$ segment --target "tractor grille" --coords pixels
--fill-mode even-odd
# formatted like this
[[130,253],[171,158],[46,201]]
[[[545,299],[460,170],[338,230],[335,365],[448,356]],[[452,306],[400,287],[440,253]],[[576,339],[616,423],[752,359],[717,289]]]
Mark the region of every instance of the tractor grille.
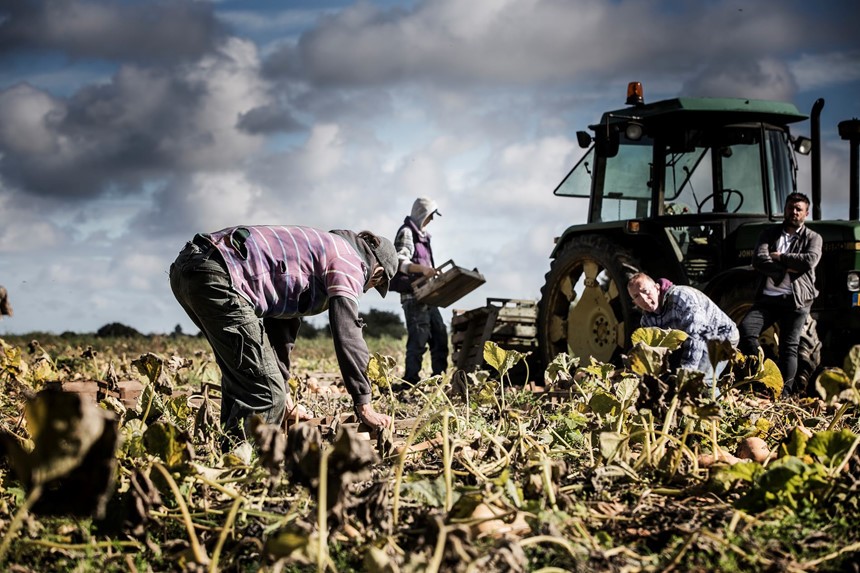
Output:
[[715,261],[711,259],[697,258],[683,260],[683,265],[685,269],[688,279],[692,283],[701,283],[710,280],[717,272],[717,265]]

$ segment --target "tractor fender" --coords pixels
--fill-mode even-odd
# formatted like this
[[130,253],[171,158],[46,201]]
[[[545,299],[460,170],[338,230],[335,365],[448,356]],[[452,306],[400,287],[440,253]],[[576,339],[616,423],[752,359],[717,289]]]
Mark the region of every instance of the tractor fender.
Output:
[[727,269],[720,273],[710,281],[706,287],[702,289],[732,320],[739,324],[754,301],[760,280],[760,274],[750,265]]
[[760,276],[756,270],[750,265],[734,267],[722,271],[712,278],[702,290],[706,294],[715,302],[719,302],[720,298],[729,291],[734,289],[739,285],[747,285],[754,291],[758,283]]
[[572,226],[567,228],[561,236],[556,239],[555,245],[550,255],[550,259],[555,259],[571,239],[588,235],[600,236],[621,247],[629,249],[646,259],[650,256],[660,256],[656,253],[652,253],[650,249],[669,249],[668,243],[664,245],[665,239],[661,233],[656,233],[651,230],[635,233],[628,232],[625,221],[604,223]]
[[574,225],[567,228],[556,240],[555,245],[550,255],[550,259],[555,259],[571,239],[585,235],[597,235],[602,236],[616,243],[621,244],[626,243],[625,237],[630,237],[625,231],[625,221],[606,222],[605,223]]
[[587,236],[597,236],[602,237],[621,248],[630,252],[640,265],[639,269],[653,275],[669,279],[675,282],[685,282],[685,274],[671,244],[667,238],[666,231],[662,226],[651,226],[646,222],[641,225],[639,232],[633,233],[628,231],[626,221],[617,221],[605,223],[570,226],[558,239],[549,258],[556,259],[572,239]]

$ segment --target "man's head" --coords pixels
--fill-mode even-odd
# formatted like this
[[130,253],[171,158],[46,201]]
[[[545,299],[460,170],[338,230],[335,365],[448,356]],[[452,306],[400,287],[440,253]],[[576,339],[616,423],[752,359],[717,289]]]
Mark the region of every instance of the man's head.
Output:
[[640,272],[631,276],[627,285],[628,292],[633,302],[637,307],[646,312],[656,312],[660,306],[660,288],[656,283],[649,275]]
[[383,237],[376,235],[369,231],[363,231],[358,233],[358,237],[366,242],[376,259],[377,265],[372,269],[370,278],[367,284],[367,288],[376,288],[382,297],[386,297],[389,287],[390,281],[397,271],[399,262],[396,251],[391,241]]
[[810,200],[804,193],[791,193],[786,199],[784,210],[784,226],[789,229],[798,230],[803,224],[808,215]]

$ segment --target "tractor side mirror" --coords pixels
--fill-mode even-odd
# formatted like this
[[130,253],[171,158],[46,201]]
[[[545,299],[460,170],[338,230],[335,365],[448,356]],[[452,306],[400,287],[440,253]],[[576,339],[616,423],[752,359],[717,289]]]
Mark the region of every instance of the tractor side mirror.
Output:
[[593,139],[590,134],[584,131],[577,131],[576,133],[577,141],[579,146],[584,149],[588,149],[592,143]]

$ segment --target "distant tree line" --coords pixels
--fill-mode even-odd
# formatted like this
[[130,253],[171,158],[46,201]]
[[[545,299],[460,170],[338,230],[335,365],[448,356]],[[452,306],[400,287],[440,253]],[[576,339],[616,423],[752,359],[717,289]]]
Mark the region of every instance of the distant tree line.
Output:
[[[406,334],[406,328],[398,313],[380,310],[372,309],[365,313],[360,313],[360,317],[365,323],[364,332],[366,337],[377,338],[386,336],[394,338],[403,338]],[[95,334],[99,337],[107,337],[130,338],[143,336],[140,332],[129,326],[116,322],[102,326]],[[303,322],[299,336],[304,338],[331,337],[331,332],[328,324],[318,327],[308,322]],[[180,325],[176,325],[172,333],[173,337],[185,335]]]
[[[365,337],[376,338],[380,338],[386,336],[394,338],[403,338],[406,334],[406,328],[399,315],[393,312],[373,309],[366,313],[359,313],[360,318],[365,322],[364,333]],[[306,338],[331,337],[330,326],[327,324],[317,327],[308,322],[303,322],[298,336]]]

